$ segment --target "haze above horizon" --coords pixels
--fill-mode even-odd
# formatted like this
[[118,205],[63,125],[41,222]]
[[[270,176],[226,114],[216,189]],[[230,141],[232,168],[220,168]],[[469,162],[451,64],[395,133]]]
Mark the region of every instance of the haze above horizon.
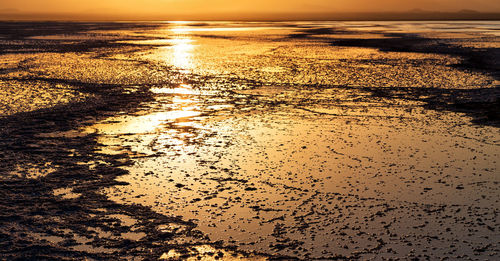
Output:
[[279,14],[301,14],[308,13],[307,17],[296,17],[300,18],[315,18],[315,14],[318,14],[316,18],[322,18],[320,14],[331,13],[362,12],[405,12],[411,10],[425,10],[441,12],[456,12],[462,10],[473,10],[481,12],[500,12],[500,1],[492,0],[381,0],[377,1],[371,0],[289,0],[285,2],[276,0],[242,0],[238,1],[222,0],[111,0],[104,1],[96,0],[78,1],[74,0],[0,0],[0,13],[8,13],[8,18],[25,17],[23,18],[37,17],[47,19],[60,17],[64,14],[72,14],[81,19],[89,18],[89,19],[101,17],[139,19],[150,17],[155,19],[164,16],[175,19],[233,19],[241,16],[247,19],[272,18],[282,19],[287,17]]

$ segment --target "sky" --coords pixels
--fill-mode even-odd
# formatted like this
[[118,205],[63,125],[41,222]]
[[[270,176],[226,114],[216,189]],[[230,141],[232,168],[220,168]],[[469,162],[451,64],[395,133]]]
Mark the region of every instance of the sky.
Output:
[[435,11],[458,11],[464,9],[468,9],[486,12],[500,12],[500,0],[494,0],[83,0],[0,0],[0,12],[35,13],[53,13],[104,14],[115,15],[119,14],[136,15],[140,16],[153,14],[172,15],[186,15],[201,14],[205,15],[230,14],[275,13],[354,12],[369,12],[406,11],[414,9],[419,9]]

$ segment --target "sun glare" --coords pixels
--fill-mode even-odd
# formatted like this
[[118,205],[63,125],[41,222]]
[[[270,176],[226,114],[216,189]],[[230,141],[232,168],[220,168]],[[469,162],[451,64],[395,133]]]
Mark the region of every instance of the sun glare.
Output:
[[187,35],[190,33],[186,30],[182,31],[179,27],[177,32],[175,32],[181,35],[176,35],[176,38],[170,40],[169,43],[173,45],[170,47],[172,51],[172,65],[186,73],[189,73],[193,63],[192,60],[193,49],[195,48],[194,41]]

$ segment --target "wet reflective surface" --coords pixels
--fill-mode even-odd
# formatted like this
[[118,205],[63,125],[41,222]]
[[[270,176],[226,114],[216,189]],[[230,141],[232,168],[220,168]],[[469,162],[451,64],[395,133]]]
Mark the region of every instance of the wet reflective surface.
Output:
[[[1,23],[4,32],[0,41],[0,100],[1,139],[0,190],[8,200],[1,205],[9,210],[0,216],[1,257],[71,257],[184,260],[297,258],[302,259],[436,258],[493,260],[498,257],[499,163],[498,78],[499,22],[286,22],[278,23],[200,22],[164,22],[160,23],[58,24]],[[31,32],[32,26],[46,29]]]

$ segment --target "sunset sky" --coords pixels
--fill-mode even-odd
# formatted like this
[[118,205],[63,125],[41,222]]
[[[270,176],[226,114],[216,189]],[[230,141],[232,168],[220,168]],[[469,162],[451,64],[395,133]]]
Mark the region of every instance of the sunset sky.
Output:
[[469,9],[486,12],[500,12],[500,1],[496,0],[285,0],[175,0],[88,0],[84,1],[78,0],[0,0],[0,12],[19,13],[53,13],[102,14],[118,15],[116,14],[139,15],[157,14],[168,15],[182,15],[186,14],[193,15],[199,14],[208,15],[212,14],[265,13],[344,12],[369,12],[392,11],[406,11],[414,9],[420,9],[436,11],[458,11],[462,9]]

